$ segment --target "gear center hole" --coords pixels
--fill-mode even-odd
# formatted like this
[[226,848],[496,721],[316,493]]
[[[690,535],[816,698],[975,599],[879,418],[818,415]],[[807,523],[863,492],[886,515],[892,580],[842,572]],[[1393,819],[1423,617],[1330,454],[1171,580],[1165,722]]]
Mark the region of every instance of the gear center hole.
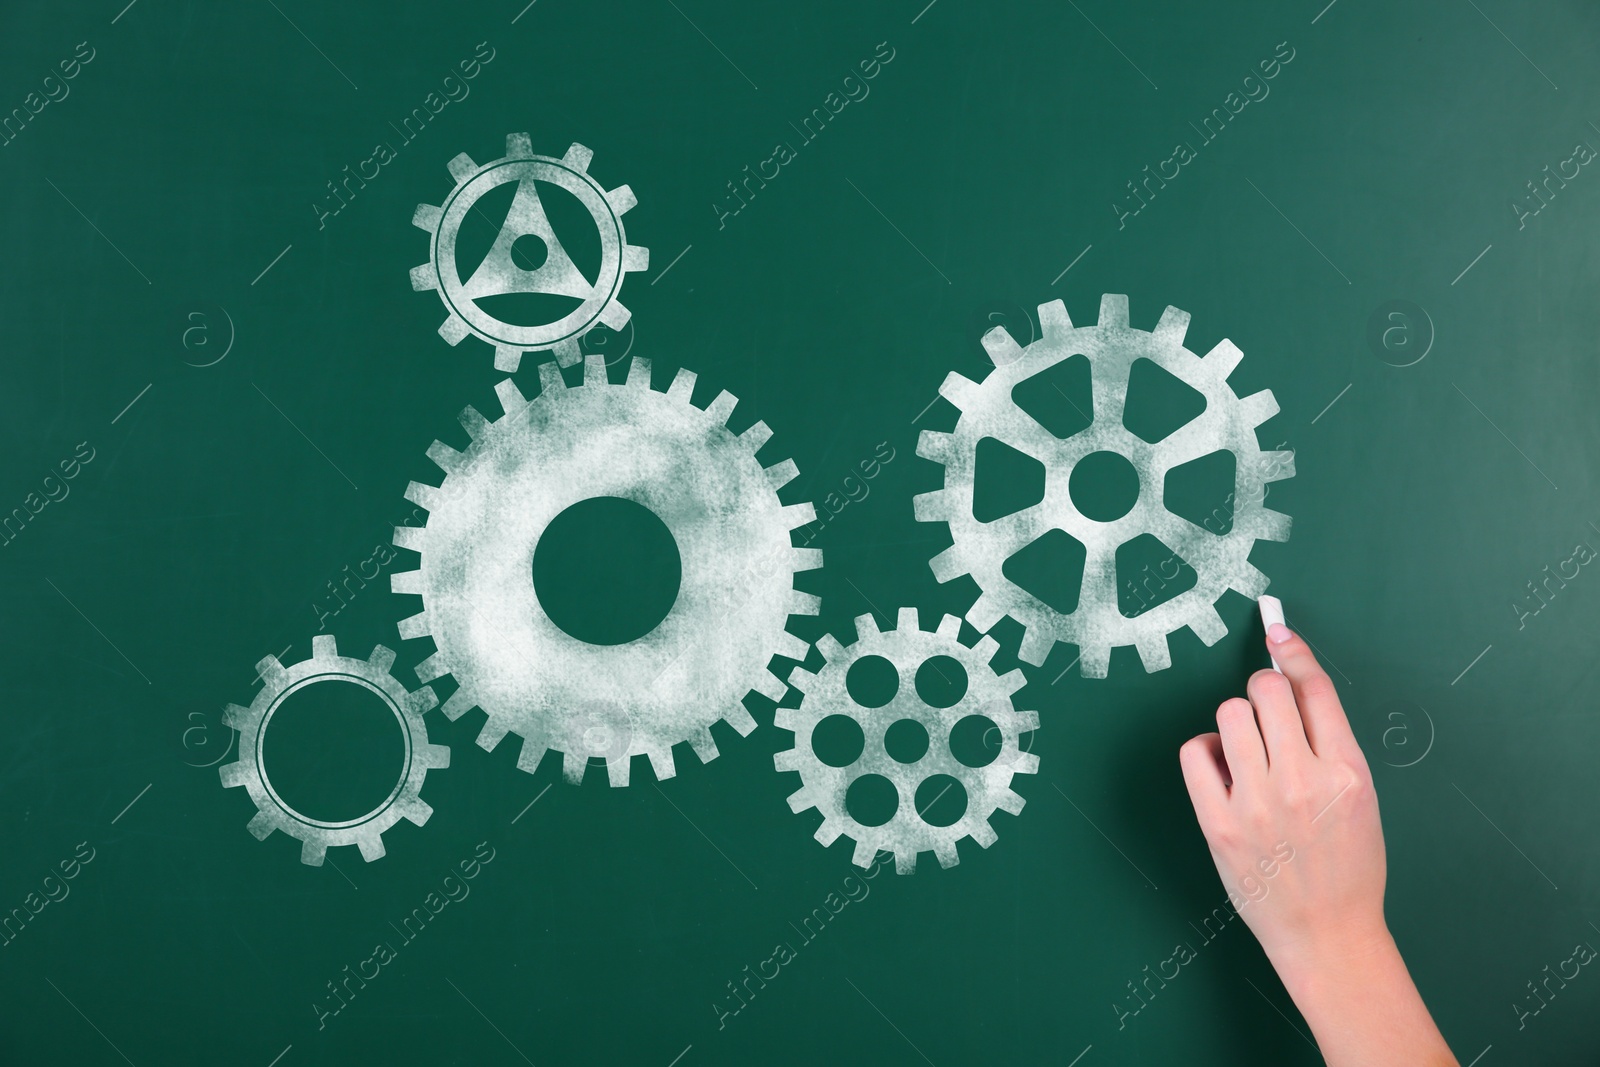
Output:
[[307,818],[327,822],[354,820],[377,809],[393,791],[405,772],[405,737],[395,713],[388,703],[365,685],[340,679],[324,679],[318,684],[306,684],[290,693],[272,712],[261,739],[262,772],[284,803]]
[[621,645],[641,638],[655,630],[671,611],[679,592],[682,570],[678,547],[669,528],[653,511],[634,501],[616,497],[597,497],[578,502],[560,513],[546,528],[533,552],[532,573],[535,592],[546,615],[568,635],[592,645]]
[[1092,521],[1111,522],[1126,516],[1138,501],[1141,485],[1137,470],[1127,458],[1116,452],[1101,451],[1088,454],[1073,467],[1067,488],[1074,505],[1081,514]]
[[520,236],[513,242],[510,252],[510,257],[514,265],[526,271],[533,271],[544,265],[548,258],[548,247],[545,241],[536,234],[528,233]]

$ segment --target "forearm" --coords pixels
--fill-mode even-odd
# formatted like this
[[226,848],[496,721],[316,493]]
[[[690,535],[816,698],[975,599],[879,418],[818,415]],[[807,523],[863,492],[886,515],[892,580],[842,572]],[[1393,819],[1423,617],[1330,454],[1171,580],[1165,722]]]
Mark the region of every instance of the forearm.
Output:
[[1273,961],[1291,997],[1311,1027],[1328,1067],[1457,1067],[1458,1062],[1445,1043],[1422,1000],[1391,936],[1385,931],[1362,946],[1343,945],[1332,951],[1287,952]]

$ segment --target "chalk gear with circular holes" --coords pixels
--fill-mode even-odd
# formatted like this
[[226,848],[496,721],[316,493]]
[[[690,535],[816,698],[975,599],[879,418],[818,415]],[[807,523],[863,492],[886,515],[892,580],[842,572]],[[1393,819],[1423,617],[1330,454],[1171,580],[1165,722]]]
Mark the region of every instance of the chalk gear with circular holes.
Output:
[[[419,794],[429,770],[449,767],[450,748],[429,743],[423,714],[438,703],[429,686],[410,693],[390,672],[396,654],[380,644],[366,660],[340,656],[333,635],[315,635],[312,640],[312,657],[285,669],[274,655],[263,658],[256,667],[264,685],[248,708],[230,704],[224,711],[224,722],[238,732],[239,761],[219,767],[223,787],[245,786],[258,811],[247,827],[256,838],[265,839],[276,829],[303,842],[301,862],[320,867],[329,846],[356,845],[368,863],[386,854],[381,835],[403,818],[422,827],[433,812]],[[270,719],[288,697],[306,686],[329,681],[355,683],[377,695],[395,716],[401,728],[404,745],[404,772],[388,797],[369,813],[352,820],[327,821],[310,818],[289,806],[274,789],[262,764],[263,742]]]
[[[1239,399],[1226,380],[1243,355],[1233,343],[1224,339],[1202,358],[1183,346],[1189,313],[1168,306],[1153,333],[1129,327],[1127,296],[1106,294],[1096,326],[1074,327],[1061,300],[1038,307],[1043,336],[1022,349],[1001,326],[981,339],[995,367],[980,384],[952,371],[939,392],[962,412],[952,433],[922,431],[917,454],[945,465],[945,487],[913,499],[917,520],[949,522],[953,544],[930,562],[940,583],[970,573],[981,591],[965,619],[984,632],[1008,614],[1026,628],[1018,656],[1030,665],[1041,666],[1057,640],[1078,646],[1083,676],[1106,677],[1112,647],[1135,645],[1147,672],[1170,666],[1167,636],[1186,625],[1209,647],[1228,631],[1214,604],[1228,588],[1254,599],[1266,590],[1269,579],[1247,560],[1256,539],[1287,541],[1290,517],[1262,506],[1267,483],[1294,475],[1292,451],[1261,451],[1254,429],[1280,409],[1269,389]],[[1091,367],[1093,410],[1088,428],[1059,440],[1011,400],[1014,386],[1076,354],[1086,355]],[[1207,402],[1203,413],[1156,444],[1145,443],[1122,424],[1131,367],[1144,357],[1201,393]],[[1236,463],[1232,526],[1225,535],[1211,532],[1165,509],[1161,490],[1169,470],[1221,449],[1233,452]],[[1007,559],[1053,528],[1066,531],[1087,549],[1080,596],[1073,612],[1059,612],[1008,579],[1002,571]],[[1121,544],[1150,533],[1194,568],[1197,585],[1131,619],[1120,612],[1115,557]],[[1043,463],[1046,493],[1038,504],[988,523],[973,518],[977,445],[990,437]],[[1141,494],[1131,511],[1111,523],[1088,519],[1073,503],[1067,487],[1074,467],[1084,456],[1107,450],[1129,459],[1141,479]]]
[[[846,648],[828,634],[816,643],[826,661],[816,675],[796,666],[788,682],[804,694],[798,709],[778,708],[775,725],[795,733],[795,748],[774,755],[778,771],[799,771],[802,785],[788,800],[795,813],[816,807],[824,818],[815,838],[827,847],[843,834],[857,842],[852,861],[863,868],[872,865],[879,850],[893,852],[899,874],[913,873],[918,852],[932,850],[943,868],[958,863],[957,841],[970,836],[986,849],[997,837],[988,820],[997,809],[1018,815],[1026,802],[1009,787],[1015,773],[1036,773],[1038,757],[1020,748],[1020,736],[1039,728],[1036,712],[1014,710],[1012,695],[1027,683],[1020,669],[999,675],[988,665],[999,645],[988,635],[969,648],[959,642],[960,619],[947,614],[935,632],[921,631],[915,608],[900,608],[895,631],[880,632],[871,614],[856,619],[857,641]],[[822,720],[836,714],[847,715],[859,724],[865,741],[861,755],[847,767],[829,767],[814,754],[813,732]],[[958,660],[967,675],[967,690],[951,708],[934,708],[917,695],[914,680],[918,667],[938,655]],[[894,699],[880,708],[864,708],[848,692],[847,677],[851,666],[866,656],[880,656],[894,665],[900,680]],[[895,815],[882,826],[868,827],[850,815],[845,801],[852,782],[869,773],[892,781],[899,797]],[[959,781],[967,793],[967,808],[958,822],[942,827],[927,822],[914,806],[918,787],[932,775],[947,775]],[[961,719],[983,715],[998,727],[1000,749],[996,758],[983,767],[969,767],[958,760],[948,745],[951,731]],[[913,763],[900,763],[888,754],[884,740],[890,726],[907,718],[923,726],[930,741],[926,752]]]
[[[463,453],[436,441],[427,454],[446,474],[440,487],[411,482],[405,495],[429,512],[425,527],[397,527],[394,544],[420,553],[419,570],[392,575],[393,591],[422,596],[422,612],[399,623],[402,638],[431,637],[438,649],[416,668],[424,682],[451,673],[460,685],[443,707],[452,720],[476,705],[488,715],[477,742],[491,751],[509,731],[523,738],[518,766],[532,773],[547,750],[563,753],[566,780],[581,782],[589,756],[605,757],[612,786],[627,785],[631,756],[647,754],[658,779],[674,775],[672,745],[687,741],[704,762],[718,754],[708,726],[721,719],[745,736],[756,726],[741,700],[753,689],[777,701],[787,689],[767,668],[773,654],[803,661],[809,646],[785,630],[790,614],[817,614],[819,598],[793,589],[794,573],[821,566],[820,550],[793,547],[789,531],[814,520],[812,504],[782,505],[777,490],[799,474],[792,459],[764,468],[755,455],[772,432],[760,421],[737,436],[725,426],[737,400],[725,390],[704,410],[690,403],[695,374],[681,369],[666,393],[652,389],[649,361],[633,358],[624,384],[610,384],[600,355],[585,358],[583,384],[569,388],[555,363],[540,363],[541,393],[530,402],[509,379],[495,386],[504,414],[492,423],[469,406],[459,417],[473,441]],[[653,631],[624,645],[593,645],[566,634],[544,613],[532,581],[532,553],[549,522],[578,501],[607,496],[628,499],[649,509],[669,528],[680,554],[681,579],[675,604]]]
[[[437,290],[449,314],[438,333],[453,346],[471,333],[495,347],[495,369],[514,373],[526,351],[552,350],[563,368],[580,361],[579,339],[598,322],[614,330],[623,329],[631,315],[618,298],[625,275],[648,268],[648,249],[627,243],[622,216],[638,202],[626,184],[608,192],[588,172],[592,151],[574,143],[560,159],[533,154],[528,133],[508,134],[505,157],[480,166],[463,152],[447,164],[456,184],[441,206],[420,204],[412,223],[430,233],[430,260],[409,272],[414,290]],[[575,197],[590,214],[599,235],[600,267],[592,283],[580,272],[557,238],[536,189],[537,182],[558,187]],[[461,279],[457,262],[457,238],[468,213],[485,194],[510,181],[518,184],[502,229],[485,258],[466,280]],[[577,299],[580,305],[556,321],[529,326],[504,322],[480,308],[478,299],[516,293],[553,294]],[[513,261],[512,248],[518,239],[530,235],[541,239],[546,249],[545,262],[530,271]]]

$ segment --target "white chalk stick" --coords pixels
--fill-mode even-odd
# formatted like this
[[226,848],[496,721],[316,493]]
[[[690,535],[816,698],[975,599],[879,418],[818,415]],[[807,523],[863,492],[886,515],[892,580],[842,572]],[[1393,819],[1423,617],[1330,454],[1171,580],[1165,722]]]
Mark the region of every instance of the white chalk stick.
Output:
[[[1269,595],[1263,595],[1258,598],[1258,606],[1264,629],[1270,628],[1274,623],[1285,624],[1282,602],[1276,597]],[[1270,657],[1273,669],[1281,673],[1281,669],[1274,658]]]

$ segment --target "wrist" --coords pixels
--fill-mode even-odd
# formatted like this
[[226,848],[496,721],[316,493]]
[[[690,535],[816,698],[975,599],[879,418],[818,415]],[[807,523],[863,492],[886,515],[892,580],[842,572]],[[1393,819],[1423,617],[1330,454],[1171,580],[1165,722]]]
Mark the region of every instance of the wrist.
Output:
[[1275,947],[1268,955],[1286,988],[1298,1003],[1302,992],[1312,996],[1321,989],[1359,983],[1374,975],[1398,966],[1404,968],[1403,960],[1383,918],[1380,914],[1371,920],[1345,922],[1319,929],[1301,938]]

